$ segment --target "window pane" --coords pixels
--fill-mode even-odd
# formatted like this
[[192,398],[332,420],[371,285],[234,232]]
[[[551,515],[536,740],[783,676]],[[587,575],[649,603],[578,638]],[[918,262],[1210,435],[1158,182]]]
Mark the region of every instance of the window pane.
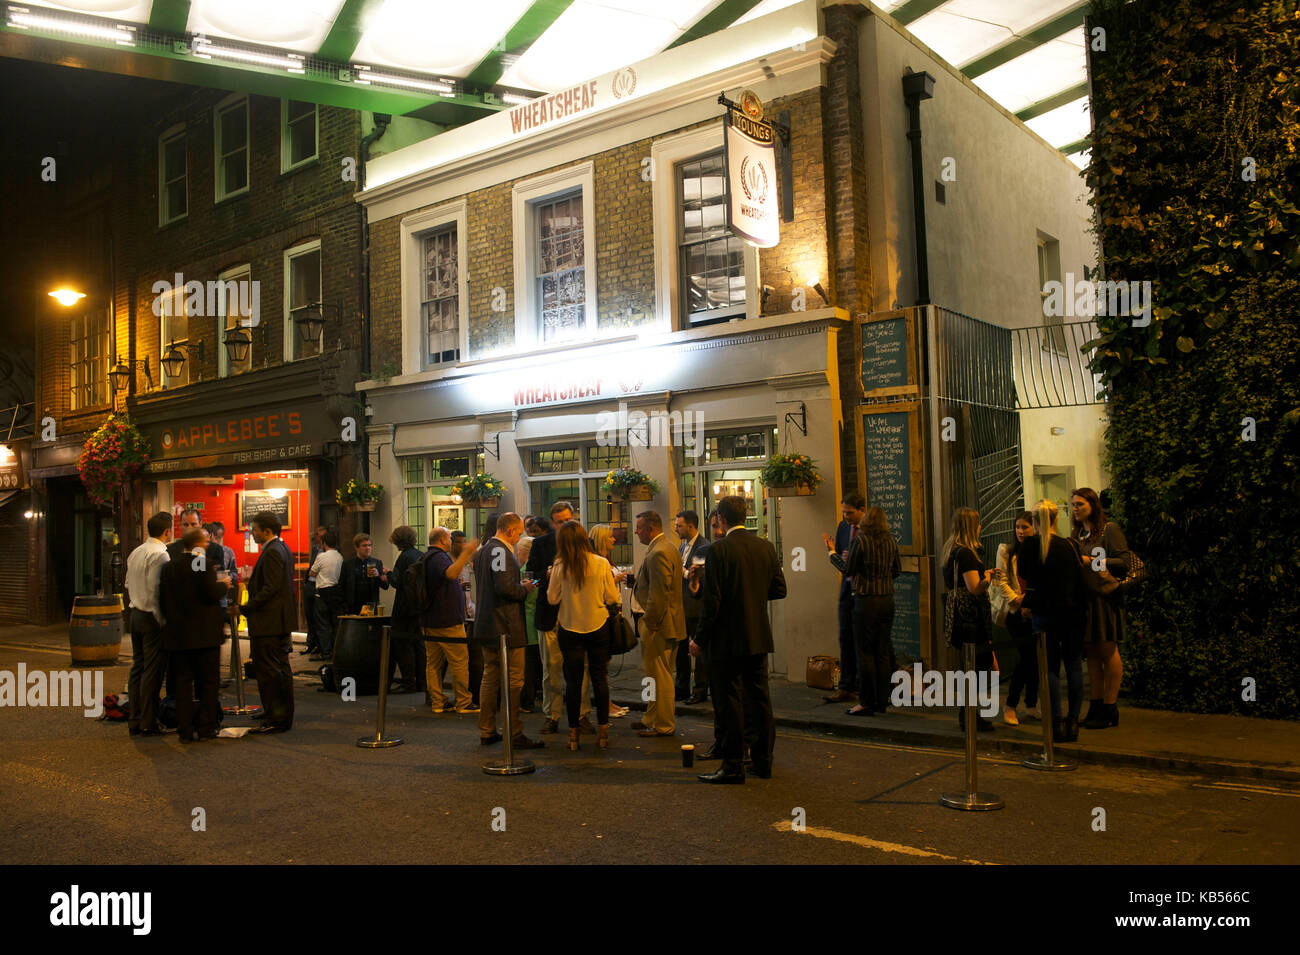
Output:
[[413,457],[404,459],[405,475],[405,480],[407,484],[423,484],[425,481],[424,470],[424,458]]
[[629,449],[625,446],[594,446],[587,449],[587,470],[606,472],[617,467],[626,466],[629,462]]
[[240,149],[245,145],[246,127],[246,109],[243,105],[223,112],[220,118],[220,150],[223,155],[227,155],[236,150]]
[[184,179],[171,183],[166,188],[167,201],[166,218],[170,219],[183,215],[187,212],[187,193]]
[[290,164],[296,164],[302,162],[316,155],[316,132],[314,114],[309,116],[290,125]]
[[185,174],[185,143],[183,138],[177,138],[164,145],[164,180],[170,182]]

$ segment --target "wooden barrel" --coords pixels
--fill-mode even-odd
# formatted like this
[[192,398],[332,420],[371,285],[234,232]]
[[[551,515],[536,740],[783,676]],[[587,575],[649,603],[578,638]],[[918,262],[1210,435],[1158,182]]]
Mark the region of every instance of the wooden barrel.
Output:
[[390,623],[390,616],[339,615],[338,628],[334,643],[333,660],[335,685],[341,686],[344,679],[353,678],[358,696],[378,694],[382,635],[382,628]]
[[70,646],[73,665],[84,666],[114,664],[120,652],[124,632],[122,600],[119,595],[101,597],[95,596],[76,596],[70,620]]

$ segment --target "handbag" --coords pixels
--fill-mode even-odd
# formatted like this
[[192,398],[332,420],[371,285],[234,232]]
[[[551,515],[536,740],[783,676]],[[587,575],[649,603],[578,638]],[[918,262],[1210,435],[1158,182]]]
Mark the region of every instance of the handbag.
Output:
[[633,628],[621,612],[621,606],[617,604],[607,604],[610,651],[611,656],[626,654],[637,645],[637,638]]
[[954,586],[948,593],[945,601],[944,634],[950,646],[956,647],[968,642],[980,644],[989,642],[992,619],[991,614],[986,615],[980,612],[982,601],[970,592],[955,573],[955,549],[945,568],[945,576],[948,576],[947,566],[952,565]]
[[838,658],[828,655],[814,655],[807,658],[806,677],[806,683],[811,688],[830,691],[834,690],[838,684],[840,671]]

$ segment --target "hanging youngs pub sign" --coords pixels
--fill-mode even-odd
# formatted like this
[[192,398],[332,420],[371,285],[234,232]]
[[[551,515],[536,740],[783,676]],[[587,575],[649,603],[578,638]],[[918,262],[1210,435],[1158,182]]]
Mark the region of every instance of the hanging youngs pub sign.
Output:
[[752,90],[743,90],[737,103],[720,94],[718,102],[727,107],[724,129],[724,157],[727,197],[727,226],[734,234],[758,248],[771,248],[779,243],[780,202],[778,188],[775,142],[778,131],[787,139],[789,131],[764,120],[761,101]]

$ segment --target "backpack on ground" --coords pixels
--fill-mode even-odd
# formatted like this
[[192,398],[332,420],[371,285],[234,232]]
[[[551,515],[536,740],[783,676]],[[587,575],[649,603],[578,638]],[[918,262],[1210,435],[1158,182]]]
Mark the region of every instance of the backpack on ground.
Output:
[[115,722],[123,722],[129,720],[130,710],[130,704],[128,700],[120,698],[118,694],[111,694],[104,697],[103,702],[103,711],[99,719]]

